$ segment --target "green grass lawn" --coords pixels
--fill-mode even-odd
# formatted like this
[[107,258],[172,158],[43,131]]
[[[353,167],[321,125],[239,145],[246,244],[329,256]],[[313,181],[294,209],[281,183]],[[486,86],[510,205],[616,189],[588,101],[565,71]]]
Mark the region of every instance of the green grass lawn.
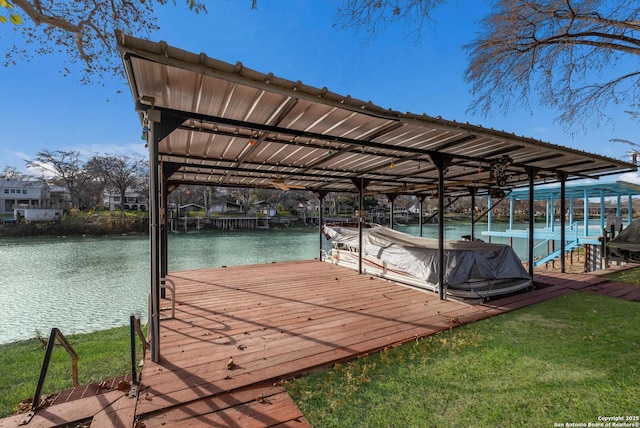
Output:
[[597,423],[599,416],[640,415],[640,307],[638,303],[582,292],[575,293],[439,334],[315,374],[288,382],[284,386],[313,427],[513,427],[517,426],[552,427],[556,423]]
[[633,284],[640,285],[640,268],[633,268],[631,269],[624,270],[607,275],[606,274],[606,278],[611,281],[621,282]]
[[[130,373],[131,369],[130,346],[130,331],[128,326],[92,333],[67,336],[67,339],[78,355],[78,375],[80,385],[87,384]],[[35,392],[46,350],[39,338],[0,346],[0,418],[8,416],[15,411],[17,405],[21,400],[32,397]],[[52,353],[51,361],[42,396],[71,388],[72,384],[71,358],[61,346],[56,345]],[[140,341],[136,340],[136,346],[139,358],[142,356]]]

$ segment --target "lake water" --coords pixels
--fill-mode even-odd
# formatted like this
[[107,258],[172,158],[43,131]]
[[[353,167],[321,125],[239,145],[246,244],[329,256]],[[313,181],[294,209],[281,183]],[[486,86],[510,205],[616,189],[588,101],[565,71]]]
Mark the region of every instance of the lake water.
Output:
[[[0,239],[0,344],[41,335],[47,337],[52,327],[57,327],[66,335],[104,329],[128,324],[130,315],[135,314],[146,322],[149,287],[149,242],[147,236],[90,237]],[[268,230],[169,234],[169,271],[311,259],[318,257],[319,246],[317,229],[302,230]],[[456,239],[470,232],[470,225],[456,225],[445,230],[445,239]],[[424,225],[423,237],[437,237],[437,225]],[[418,226],[397,226],[398,230],[418,235]],[[516,250],[521,258],[527,258],[523,242]],[[484,229],[487,225],[477,225],[477,235]]]

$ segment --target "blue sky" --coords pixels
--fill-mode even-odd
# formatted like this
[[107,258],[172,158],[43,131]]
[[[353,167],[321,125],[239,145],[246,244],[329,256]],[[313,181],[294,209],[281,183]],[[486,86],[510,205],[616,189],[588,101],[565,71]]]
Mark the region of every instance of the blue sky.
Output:
[[[170,45],[232,63],[239,61],[249,68],[318,87],[325,87],[334,92],[373,102],[382,107],[407,112],[431,115],[506,131],[573,148],[622,159],[631,146],[608,141],[613,137],[637,142],[637,124],[621,111],[610,111],[615,123],[584,131],[580,128],[567,130],[553,121],[558,112],[533,104],[533,111],[516,110],[507,115],[495,113],[488,117],[474,116],[467,112],[471,99],[470,89],[463,79],[467,61],[462,45],[471,42],[478,29],[477,22],[486,11],[481,2],[465,0],[453,1],[437,10],[436,21],[420,45],[415,44],[402,27],[389,28],[368,43],[364,43],[364,36],[332,26],[337,2],[304,0],[259,1],[258,10],[250,10],[250,0],[210,2],[207,15],[195,15],[181,7],[168,6],[157,9],[162,29],[150,37],[155,41],[164,40]],[[10,165],[26,173],[25,160],[33,159],[38,150],[77,150],[88,156],[95,153],[118,155],[126,154],[145,155],[144,142],[140,140],[141,129],[128,87],[121,81],[107,81],[101,84],[82,85],[77,74],[65,77],[59,72],[63,62],[57,57],[38,57],[29,62],[1,69],[0,92],[3,125],[0,134],[0,169]],[[11,39],[8,24],[0,27],[2,49]]]

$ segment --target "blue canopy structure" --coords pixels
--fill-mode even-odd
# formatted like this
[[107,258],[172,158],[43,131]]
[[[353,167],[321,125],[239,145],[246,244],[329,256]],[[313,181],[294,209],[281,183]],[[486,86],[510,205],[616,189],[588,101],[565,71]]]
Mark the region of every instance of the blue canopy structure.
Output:
[[[604,229],[609,229],[613,224],[617,232],[626,224],[630,224],[633,220],[633,196],[640,196],[640,185],[625,181],[620,180],[612,182],[574,182],[565,184],[564,197],[570,203],[566,214],[565,235],[565,251],[587,244],[600,245],[600,237]],[[556,217],[556,201],[562,200],[561,187],[558,183],[534,186],[533,201],[546,201],[545,223],[543,227],[535,228],[533,235],[535,240],[540,241],[538,245],[548,241],[556,241],[558,248],[561,241],[559,221]],[[492,219],[489,211],[488,220],[488,230],[481,233],[487,237],[528,238],[529,234],[527,230],[514,228],[515,210],[515,201],[529,200],[530,196],[529,188],[521,188],[512,190],[506,197],[510,202],[509,214],[509,225],[507,230],[499,231],[492,230]],[[535,265],[539,265],[560,257],[560,250],[556,250],[537,260]],[[595,225],[588,213],[598,211],[597,217],[598,221]],[[582,222],[574,221],[574,214],[582,212]],[[611,202],[615,202],[615,212],[611,207]],[[622,217],[626,208],[626,220]],[[576,201],[580,201],[581,205],[576,205]],[[610,210],[609,217],[607,213],[608,206]],[[593,207],[596,202],[598,207]]]

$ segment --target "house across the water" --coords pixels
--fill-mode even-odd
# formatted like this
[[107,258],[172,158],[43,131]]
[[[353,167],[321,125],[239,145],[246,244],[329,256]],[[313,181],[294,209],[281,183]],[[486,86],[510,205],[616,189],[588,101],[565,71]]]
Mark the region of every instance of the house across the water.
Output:
[[146,193],[135,191],[127,191],[123,202],[120,192],[113,192],[105,193],[104,202],[106,207],[111,211],[120,210],[124,203],[124,210],[141,211],[148,211],[148,196]]
[[12,215],[13,221],[37,221],[56,220],[62,218],[65,209],[69,209],[70,203],[69,192],[63,187],[50,185],[42,181],[32,180],[0,180],[0,215]]

